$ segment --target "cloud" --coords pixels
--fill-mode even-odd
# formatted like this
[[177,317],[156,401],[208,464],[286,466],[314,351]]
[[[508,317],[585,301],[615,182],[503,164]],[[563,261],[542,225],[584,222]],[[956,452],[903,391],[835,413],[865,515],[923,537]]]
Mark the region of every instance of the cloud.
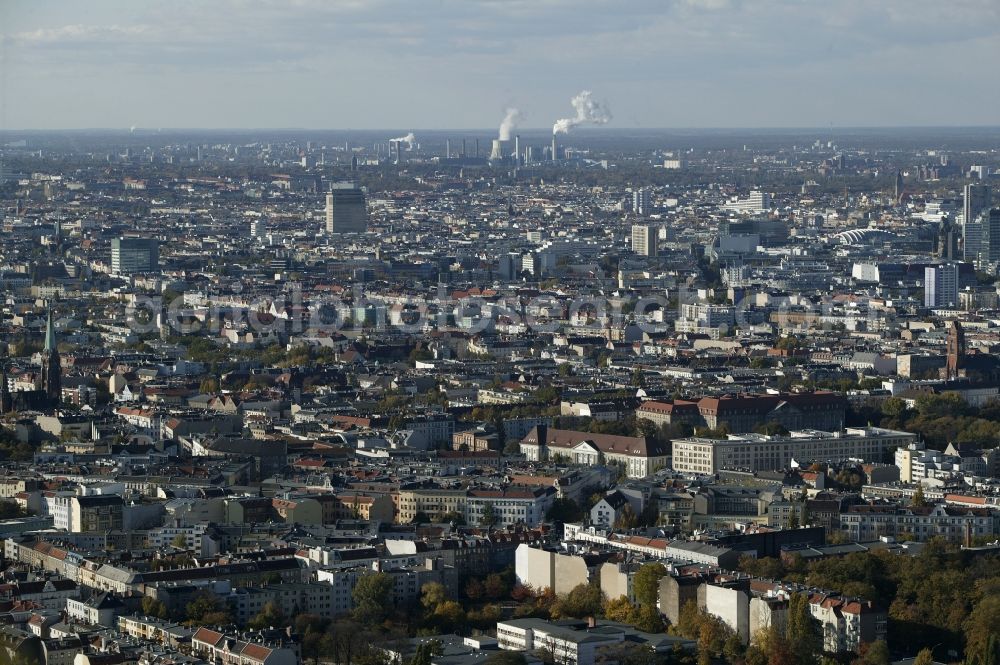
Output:
[[[626,11],[610,0],[439,0],[433,3],[390,0],[218,0],[211,2],[146,3],[97,1],[54,6],[43,3],[0,6],[7,107],[7,122],[98,123],[115,104],[135,105],[120,125],[173,108],[175,115],[146,124],[199,124],[199,114],[217,114],[219,121],[259,126],[295,124],[281,114],[302,118],[301,124],[359,126],[380,122],[398,126],[494,126],[497,109],[514,99],[536,120],[564,116],[568,97],[591,85],[613,104],[618,115],[646,125],[718,123],[736,125],[760,117],[791,125],[818,106],[798,98],[824,99],[819,109],[832,117],[864,118],[865,109],[896,118],[918,95],[899,88],[905,83],[921,90],[921,112],[942,119],[989,116],[999,88],[991,63],[1000,59],[1000,3],[995,0],[884,0],[875,4],[867,0],[630,0]],[[976,57],[962,56],[964,44],[976,44]],[[199,99],[198,107],[181,107],[177,99]],[[959,85],[966,77],[983,82],[978,86]],[[908,62],[920,62],[919,79]],[[947,100],[961,97],[961,110]],[[297,99],[294,109],[281,100]]]
[[123,38],[130,39],[140,36],[149,32],[149,25],[111,25],[105,26],[74,24],[61,26],[56,28],[41,28],[31,31],[16,33],[10,37],[12,42],[41,45],[46,44],[52,44],[62,46],[69,46],[83,42],[117,41]]

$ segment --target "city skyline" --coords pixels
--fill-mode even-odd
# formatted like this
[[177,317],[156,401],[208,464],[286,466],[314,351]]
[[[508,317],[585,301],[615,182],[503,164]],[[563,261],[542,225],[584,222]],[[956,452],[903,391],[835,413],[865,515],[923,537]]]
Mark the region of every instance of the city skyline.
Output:
[[569,101],[583,89],[613,111],[609,129],[946,126],[996,126],[1000,89],[991,65],[999,54],[1000,7],[985,0],[969,0],[952,4],[884,2],[873,8],[857,1],[837,4],[687,0],[672,3],[636,2],[625,12],[604,2],[445,2],[432,5],[388,2],[213,3],[209,6],[96,2],[85,7],[55,2],[7,3],[0,10],[0,129],[157,128],[209,128],[478,129],[499,125],[509,107],[521,109],[523,128],[544,128],[573,112]]

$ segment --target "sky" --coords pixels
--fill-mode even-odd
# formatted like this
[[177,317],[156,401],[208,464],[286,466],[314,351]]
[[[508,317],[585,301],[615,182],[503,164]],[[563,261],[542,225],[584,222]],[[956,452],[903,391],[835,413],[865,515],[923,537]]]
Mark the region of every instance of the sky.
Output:
[[937,126],[1000,125],[1000,0],[86,0],[0,0],[0,129],[155,128],[480,129],[499,125],[508,106],[522,110],[524,127],[541,128],[573,113],[570,99],[584,89],[613,113],[609,128]]

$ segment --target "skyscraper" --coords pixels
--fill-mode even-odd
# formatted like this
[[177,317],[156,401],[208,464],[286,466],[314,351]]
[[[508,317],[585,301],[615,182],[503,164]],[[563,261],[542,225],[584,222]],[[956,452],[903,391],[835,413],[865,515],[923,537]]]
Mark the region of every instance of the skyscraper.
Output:
[[991,200],[991,193],[989,185],[965,184],[963,192],[963,223],[971,223],[983,211],[989,208]]
[[981,212],[978,217],[982,230],[982,237],[978,260],[978,267],[982,270],[993,270],[1000,262],[1000,208],[994,208]]
[[970,220],[963,220],[962,229],[962,234],[963,257],[966,262],[973,263],[978,267],[980,260],[980,253],[982,248],[983,228],[982,216],[977,216]]
[[929,266],[925,267],[924,286],[924,306],[930,308],[951,307],[958,303],[958,265],[954,263],[944,263],[937,266]]
[[159,270],[158,257],[158,241],[154,239],[120,237],[112,240],[111,253],[111,263],[112,273],[116,275],[129,275],[134,273],[153,272]]
[[632,249],[635,254],[646,256],[657,256],[657,232],[656,228],[649,225],[633,225],[631,229],[631,239]]
[[367,212],[365,196],[362,190],[355,187],[353,183],[336,183],[326,195],[326,234],[365,233],[367,230]]

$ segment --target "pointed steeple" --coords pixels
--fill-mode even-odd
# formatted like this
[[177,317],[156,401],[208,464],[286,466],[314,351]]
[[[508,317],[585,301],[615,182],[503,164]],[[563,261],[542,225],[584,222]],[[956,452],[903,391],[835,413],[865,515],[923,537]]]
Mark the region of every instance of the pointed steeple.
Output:
[[51,308],[48,311],[46,327],[44,352],[50,352],[55,351],[57,347]]

